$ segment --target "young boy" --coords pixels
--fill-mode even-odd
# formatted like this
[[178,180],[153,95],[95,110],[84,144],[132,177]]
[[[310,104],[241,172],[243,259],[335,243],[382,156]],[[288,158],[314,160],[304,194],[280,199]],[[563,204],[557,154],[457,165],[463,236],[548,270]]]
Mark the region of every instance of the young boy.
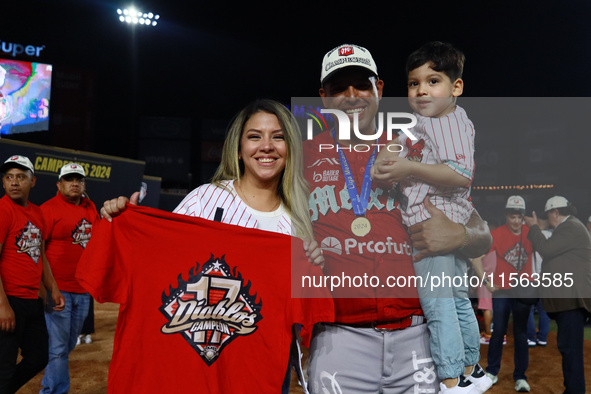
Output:
[[[392,143],[397,143],[405,147],[400,156],[382,149],[372,170],[372,176],[377,180],[399,183],[401,194],[400,208],[405,225],[409,226],[429,219],[430,215],[424,201],[428,198],[429,202],[442,211],[453,221],[465,225],[474,209],[470,201],[470,187],[474,170],[474,128],[463,109],[456,105],[456,98],[463,93],[462,75],[465,56],[450,44],[432,41],[411,54],[407,60],[408,90],[409,102],[417,118],[417,124],[410,132],[418,139],[414,141],[402,134]],[[417,289],[430,333],[430,345],[433,358],[436,365],[442,393],[477,393],[486,391],[493,384],[478,364],[480,357],[479,329],[467,291],[466,275],[467,263],[465,259],[451,254],[443,256],[428,257],[415,263],[415,272],[426,281]],[[428,277],[449,278],[439,286],[431,288]],[[457,287],[457,277],[462,278],[462,286]]]

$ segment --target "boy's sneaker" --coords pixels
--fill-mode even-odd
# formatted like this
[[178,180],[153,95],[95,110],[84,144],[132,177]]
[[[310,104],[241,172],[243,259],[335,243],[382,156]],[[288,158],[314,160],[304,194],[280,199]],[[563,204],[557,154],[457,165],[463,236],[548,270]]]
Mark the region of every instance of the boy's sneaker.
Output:
[[81,345],[81,336],[78,336],[77,339],[76,346]]
[[460,375],[458,381],[457,385],[451,388],[449,388],[442,383],[440,383],[440,394],[476,394],[481,392],[470,380],[465,379],[463,375]]
[[530,391],[530,387],[526,380],[524,379],[518,379],[515,384],[515,391],[520,392],[528,392]]
[[89,344],[93,342],[90,334],[86,334],[88,335],[83,336],[83,339],[84,343]]
[[472,373],[468,376],[464,376],[467,380],[472,382],[476,386],[480,393],[483,393],[489,389],[493,384],[492,380],[484,371],[478,363],[473,368]]
[[503,345],[506,345],[507,343],[507,337],[505,334],[503,341]]
[[547,346],[547,341],[542,341],[538,340],[537,343],[537,345],[542,346]]
[[480,344],[489,345],[491,336],[486,334],[487,333],[482,333],[480,337]]
[[538,345],[537,341],[529,339],[527,341],[529,347],[534,347]]
[[493,385],[497,383],[498,382],[498,378],[497,376],[487,372],[485,372],[485,375],[490,379],[491,379]]

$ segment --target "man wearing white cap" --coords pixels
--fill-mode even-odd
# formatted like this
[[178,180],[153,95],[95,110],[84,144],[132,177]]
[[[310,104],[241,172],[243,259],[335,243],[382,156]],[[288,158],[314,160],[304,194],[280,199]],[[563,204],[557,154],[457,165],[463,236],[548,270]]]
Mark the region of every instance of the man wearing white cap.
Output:
[[[342,139],[338,129],[325,131],[304,144],[305,176],[312,186],[310,204],[316,239],[323,247],[325,260],[324,273],[330,276],[345,275],[351,277],[370,275],[382,279],[384,286],[361,286],[354,289],[337,288],[333,290],[336,324],[318,324],[311,342],[308,373],[310,393],[340,392],[347,393],[372,392],[395,393],[438,391],[440,387],[429,348],[429,335],[415,287],[386,288],[385,280],[387,276],[413,277],[412,248],[422,249],[419,258],[435,254],[444,254],[459,249],[470,257],[476,257],[487,251],[491,243],[488,228],[476,213],[467,226],[451,222],[443,213],[426,202],[432,218],[411,229],[412,241],[397,209],[392,186],[372,184],[369,174],[375,155],[372,151],[357,151],[352,146],[368,143],[356,134],[375,135],[377,127],[375,119],[385,83],[379,79],[374,60],[367,48],[345,43],[326,53],[322,63],[320,95],[326,108],[343,111],[351,120],[351,139]],[[462,392],[479,392],[469,379],[485,375],[481,368],[473,368],[462,381]],[[339,150],[318,150],[321,145],[339,145]],[[316,174],[333,174],[319,179]]]
[[540,289],[543,305],[549,316],[557,321],[557,343],[562,359],[565,393],[585,393],[585,379],[583,345],[585,320],[591,313],[591,236],[584,226],[575,216],[576,210],[567,199],[561,196],[554,196],[545,203],[545,211],[549,223],[554,229],[548,240],[542,233],[535,212],[525,221],[530,228],[528,236],[535,248],[543,256],[541,284]]
[[[0,169],[5,196],[0,201],[0,393],[14,393],[45,367],[48,361],[48,336],[43,311],[44,307],[39,295],[41,282],[51,294],[55,312],[64,309],[65,302],[54,279],[45,255],[45,242],[46,228],[41,209],[28,201],[31,188],[35,186],[34,167],[27,157],[16,155],[7,159]],[[23,359],[16,364],[19,349]]]
[[85,196],[85,169],[76,163],[68,163],[61,168],[58,177],[56,196],[41,205],[46,225],[47,243],[46,254],[57,282],[66,300],[65,310],[58,312],[50,311],[45,313],[45,318],[49,335],[49,360],[42,382],[41,393],[67,393],[70,387],[68,356],[74,348],[89,310],[90,296],[75,278],[78,262],[91,236],[92,225],[99,217],[94,203]]
[[529,352],[527,340],[527,326],[531,305],[523,303],[514,297],[515,278],[523,278],[528,279],[532,273],[532,264],[533,248],[531,242],[527,239],[528,227],[523,225],[523,220],[526,208],[525,200],[520,196],[510,196],[505,205],[506,223],[492,231],[493,245],[490,252],[495,252],[497,261],[494,274],[483,277],[482,257],[472,261],[474,267],[477,274],[493,294],[493,329],[488,348],[486,373],[496,385],[501,365],[504,338],[506,334],[510,316],[513,315],[514,357],[514,365],[513,378],[515,382],[515,390],[519,392],[529,392],[530,388],[525,374],[529,363]]

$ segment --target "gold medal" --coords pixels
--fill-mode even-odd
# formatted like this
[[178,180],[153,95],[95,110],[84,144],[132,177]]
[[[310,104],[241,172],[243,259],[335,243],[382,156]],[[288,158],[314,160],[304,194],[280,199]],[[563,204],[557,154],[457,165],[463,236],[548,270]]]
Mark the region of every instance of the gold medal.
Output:
[[366,235],[370,232],[371,228],[371,225],[369,220],[365,217],[358,217],[356,218],[355,218],[351,225],[351,228],[352,232],[355,236],[362,237]]

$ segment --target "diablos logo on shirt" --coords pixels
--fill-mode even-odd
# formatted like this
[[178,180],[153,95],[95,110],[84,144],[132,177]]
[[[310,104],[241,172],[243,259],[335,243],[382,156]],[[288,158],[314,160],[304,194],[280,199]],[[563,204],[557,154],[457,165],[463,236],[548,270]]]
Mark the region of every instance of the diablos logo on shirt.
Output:
[[90,239],[91,235],[92,224],[83,218],[80,221],[72,232],[71,236],[73,240],[72,243],[80,245],[84,250],[87,244]]
[[520,244],[522,243],[517,243],[505,253],[504,258],[507,263],[513,267],[516,271],[521,272],[521,271],[528,261],[528,255],[526,249]]
[[41,246],[42,238],[40,229],[38,228],[32,223],[28,221],[24,228],[20,232],[16,239],[15,245],[18,247],[17,253],[24,253],[30,256],[37,265],[41,254]]
[[239,337],[250,335],[258,329],[257,325],[261,318],[262,300],[256,301],[256,294],[250,295],[251,282],[244,284],[243,278],[235,266],[232,270],[225,260],[225,255],[218,259],[212,255],[199,271],[199,263],[189,270],[189,278],[185,281],[180,273],[178,277],[178,288],[170,288],[170,295],[163,291],[160,311],[169,321],[160,328],[162,333],[172,335],[181,335],[199,355],[208,366],[212,365],[220,355],[224,348]]

